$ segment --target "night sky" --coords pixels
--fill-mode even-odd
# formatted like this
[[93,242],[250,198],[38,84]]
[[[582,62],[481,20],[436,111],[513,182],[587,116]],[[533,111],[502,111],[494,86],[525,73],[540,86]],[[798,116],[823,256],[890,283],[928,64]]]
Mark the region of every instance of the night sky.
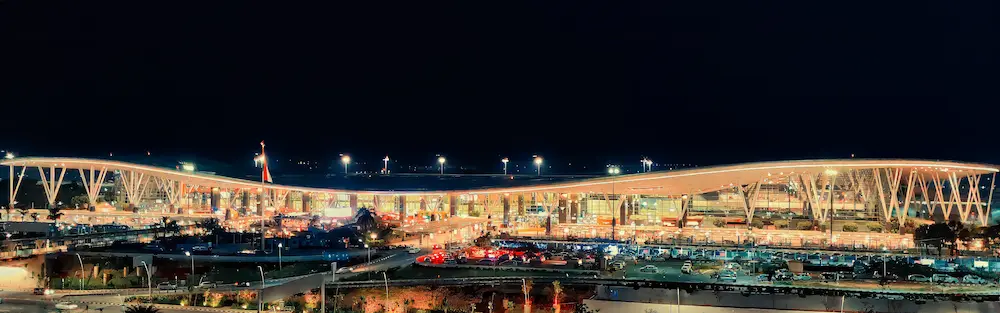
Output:
[[282,158],[336,160],[341,152],[376,164],[385,154],[412,164],[434,164],[436,154],[445,154],[452,164],[498,168],[501,156],[523,163],[539,153],[549,162],[586,164],[635,163],[643,156],[665,163],[713,164],[801,158],[898,157],[1000,163],[995,128],[1000,77],[996,4],[989,1],[882,2],[630,1],[463,1],[451,3],[433,1],[285,3],[147,2],[64,2],[7,1],[0,3],[0,147],[26,155],[107,157],[108,153],[195,156],[223,162],[247,162],[265,139],[270,153]]

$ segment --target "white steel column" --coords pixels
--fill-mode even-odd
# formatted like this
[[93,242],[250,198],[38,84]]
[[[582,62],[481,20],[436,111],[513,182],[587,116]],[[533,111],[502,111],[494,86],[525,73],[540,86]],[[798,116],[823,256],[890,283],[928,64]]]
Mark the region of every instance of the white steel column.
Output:
[[179,182],[157,177],[154,177],[154,181],[155,181],[159,189],[164,191],[167,196],[168,204],[176,206],[180,206],[180,199],[182,198],[184,187],[183,189],[183,184]]
[[122,180],[128,200],[131,205],[136,206],[143,198],[148,180],[144,173],[138,173],[135,171],[121,171],[121,176]]
[[908,179],[908,185],[904,199],[905,199],[902,206],[902,210],[901,212],[899,206],[897,206],[897,210],[898,222],[900,226],[903,226],[908,213],[908,209],[910,205],[912,198],[914,194],[914,187],[916,172],[916,170],[911,170]]
[[56,178],[56,169],[55,165],[50,167],[49,176],[47,180],[43,168],[39,166],[38,169],[43,185],[44,190],[47,196],[47,200],[50,206],[54,206],[57,194],[61,186],[65,174],[66,168],[60,168],[60,173],[57,181]]
[[[989,194],[988,196],[988,200],[986,204],[986,208],[985,215],[988,216],[991,214],[993,192],[995,188],[995,183],[996,173],[995,171],[992,175]],[[985,219],[984,220],[984,224],[981,226],[986,226],[985,223],[989,221]]]
[[15,204],[15,199],[20,187],[27,167],[23,166],[18,176],[16,185],[14,182],[14,165],[10,165],[9,168],[9,199],[9,208],[13,209]]
[[79,170],[85,191],[91,206],[96,206],[97,200],[100,194],[101,185],[104,181],[107,171],[107,167],[102,167],[96,176],[94,166],[89,167],[90,176],[87,175],[83,168],[77,170]]
[[759,191],[764,181],[762,180],[759,182],[744,186],[739,186],[738,191],[741,198],[741,203],[744,211],[747,217],[746,223],[748,226],[751,224],[759,196]]

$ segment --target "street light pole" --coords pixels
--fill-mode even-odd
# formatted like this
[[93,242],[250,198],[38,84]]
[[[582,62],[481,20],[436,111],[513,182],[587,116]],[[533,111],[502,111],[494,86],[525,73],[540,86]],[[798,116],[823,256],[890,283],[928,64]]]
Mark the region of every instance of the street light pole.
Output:
[[282,251],[283,245],[280,241],[278,244],[279,264],[279,270],[283,269],[282,268]]
[[345,171],[345,175],[349,174],[348,173],[348,166],[351,160],[350,156],[348,155],[342,155],[341,160],[344,165]]
[[259,313],[262,311],[262,301],[263,291],[265,287],[265,282],[264,275],[262,267],[258,265],[259,266],[257,266],[260,272],[261,278],[261,288],[257,296],[258,300],[258,304],[257,311]]
[[81,266],[80,290],[83,290],[84,288],[84,280],[85,276],[84,267],[82,260],[82,258],[79,253],[75,253],[78,258],[79,262]]
[[385,284],[385,288],[386,296],[387,308],[388,306],[389,298],[389,294],[388,281],[386,271],[382,271]]
[[439,166],[440,170],[440,174],[443,175],[443,165],[445,164],[446,160],[443,156],[439,156],[438,159]]
[[194,263],[194,259],[192,255],[189,251],[185,251],[185,255],[191,258],[191,274],[190,279],[193,281],[195,275],[194,270],[195,272]]
[[535,165],[536,163],[537,171],[537,175],[540,176],[540,169],[543,162],[543,159],[539,156],[535,156],[534,161]]
[[507,173],[507,165],[509,161],[509,159],[505,157],[501,161],[503,164],[503,168],[504,174],[506,177]]
[[146,271],[147,276],[148,294],[149,299],[150,303],[152,303],[152,299],[151,278],[151,273],[149,268],[146,262],[145,261],[141,261],[141,262],[144,267]]

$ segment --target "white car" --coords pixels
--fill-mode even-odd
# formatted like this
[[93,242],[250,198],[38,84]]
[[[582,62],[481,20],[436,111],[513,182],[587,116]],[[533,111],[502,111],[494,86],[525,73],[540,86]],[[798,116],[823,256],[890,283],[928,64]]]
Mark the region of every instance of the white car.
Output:
[[55,303],[55,308],[59,310],[74,310],[78,308],[78,305],[74,303],[68,302],[60,302],[56,304]]
[[612,267],[618,270],[622,270],[625,266],[625,262],[623,261],[617,261],[610,264],[611,266]]
[[421,249],[416,247],[412,247],[407,250],[409,254],[416,254],[420,252],[421,250]]
[[341,267],[336,270],[336,273],[341,274],[348,273],[352,273],[354,270],[354,268],[352,267]]
[[736,282],[737,281],[737,277],[735,273],[727,271],[721,274],[718,279],[720,281]]
[[952,276],[945,274],[935,274],[931,276],[931,281],[937,283],[959,283],[958,279]]
[[693,269],[693,266],[689,263],[685,263],[681,268],[681,273],[685,274],[689,274],[692,273]]
[[208,281],[204,281],[200,283],[199,282],[198,288],[203,289],[217,288],[217,284],[213,282]]
[[646,265],[639,269],[640,272],[647,272],[654,273],[658,272],[658,268],[656,266],[650,265]]
[[158,283],[157,288],[160,290],[175,290],[177,289],[177,285],[169,282],[163,282],[159,284]]
[[963,277],[962,281],[963,283],[972,284],[987,284],[986,280],[978,276],[974,275],[967,275]]
[[928,277],[923,275],[917,274],[913,274],[908,276],[907,275],[907,280],[917,282],[931,282],[931,278]]

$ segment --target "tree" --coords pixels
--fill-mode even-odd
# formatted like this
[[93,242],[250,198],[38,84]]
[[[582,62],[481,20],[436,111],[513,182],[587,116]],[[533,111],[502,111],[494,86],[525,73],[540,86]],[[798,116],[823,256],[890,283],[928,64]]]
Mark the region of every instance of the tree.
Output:
[[24,221],[30,211],[27,207],[23,207],[21,208],[17,208],[18,213],[21,215],[21,220]]
[[10,206],[5,206],[3,208],[6,213],[6,214],[7,221],[11,221],[10,220],[11,211],[14,209]]
[[363,207],[359,208],[354,218],[354,222],[359,228],[362,233],[366,233],[377,228],[378,220],[377,214],[373,213],[368,209]]
[[842,226],[842,231],[845,232],[856,232],[858,231],[858,227],[856,224],[852,223],[847,223]]
[[553,307],[555,313],[559,313],[561,309],[560,302],[561,297],[563,292],[563,288],[558,280],[552,282],[553,288]]
[[523,287],[522,285],[522,290],[525,298],[524,309],[524,313],[530,313],[531,311],[531,302],[530,293],[533,286],[533,281],[529,279],[525,281]]
[[37,222],[38,220],[39,214],[37,213],[31,213],[30,216],[32,218],[33,222]]
[[125,311],[125,313],[159,313],[162,311],[157,308],[151,305],[135,305],[128,307]]
[[74,207],[78,208],[82,206],[88,208],[89,208],[90,204],[89,197],[85,194],[80,194],[82,195],[77,195],[72,197],[69,202]]
[[751,222],[751,227],[759,229],[763,229],[764,228],[764,224],[763,221],[757,220],[755,220]]
[[63,215],[64,217],[64,213],[60,212],[61,209],[53,207],[48,209],[49,213],[47,217],[48,219],[57,222]]

